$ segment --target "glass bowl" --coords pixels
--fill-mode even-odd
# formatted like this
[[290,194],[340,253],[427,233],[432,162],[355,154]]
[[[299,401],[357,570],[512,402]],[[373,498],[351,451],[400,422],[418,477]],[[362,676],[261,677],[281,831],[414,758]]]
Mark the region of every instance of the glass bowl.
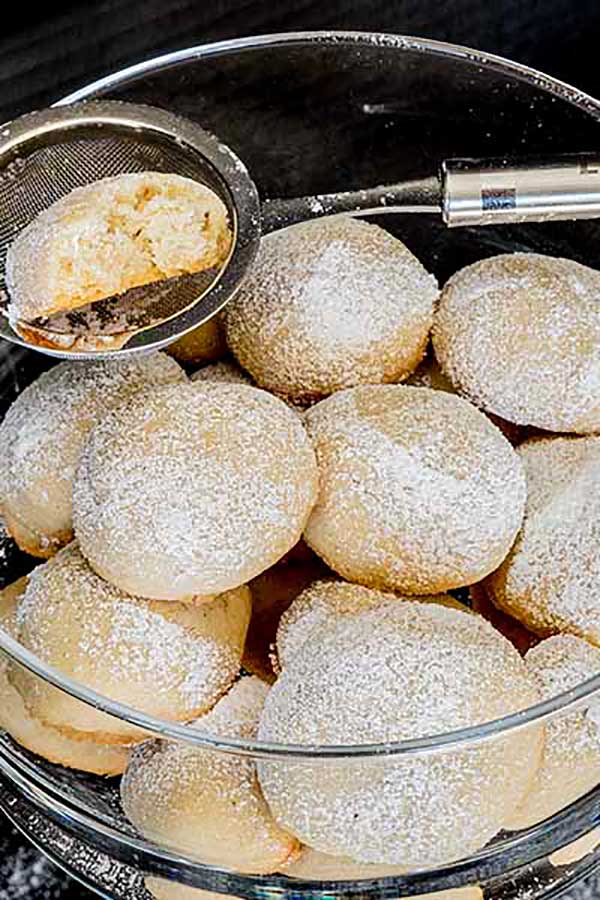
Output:
[[[76,92],[62,102],[101,96],[153,104],[183,113],[219,135],[246,163],[263,197],[285,197],[334,191],[433,174],[444,158],[471,156],[505,157],[595,150],[598,141],[600,104],[577,90],[522,66],[467,49],[431,41],[377,34],[309,33],[248,38],[184,50],[134,66]],[[61,832],[134,871],[210,891],[248,898],[285,894],[301,897],[353,896],[404,897],[480,884],[505,899],[521,896],[523,878],[531,878],[529,897],[549,896],[573,871],[552,863],[556,851],[592,832],[600,820],[597,788],[548,819],[520,831],[502,830],[491,842],[468,856],[401,874],[309,879],[282,874],[248,875],[207,865],[176,844],[154,843],[138,834],[122,815],[117,781],[83,774],[44,762],[3,735],[0,739],[0,772],[6,784],[3,806],[30,810]],[[0,632],[0,647],[16,662],[81,700],[159,736],[195,746],[218,759],[240,759],[290,772],[303,766],[316,780],[333,772],[340,780],[370,768],[384,774],[400,766],[436,759],[442,765],[458,753],[474,757],[526,734],[533,740],[539,729],[556,718],[584,714],[600,695],[600,674],[579,687],[514,715],[462,731],[392,744],[344,747],[295,747],[205,736],[188,727],[160,721],[99,696],[53,671]],[[600,264],[599,226],[595,220],[448,230],[434,215],[381,215],[377,222],[401,238],[441,282],[463,265],[506,250],[530,250],[568,257],[598,268]],[[2,414],[20,390],[52,363],[46,357],[4,343],[0,348],[0,401]],[[1,583],[8,584],[34,565],[6,538],[0,558]],[[581,866],[595,866],[596,854],[587,852]],[[26,813],[12,815],[25,827]]]
[[[108,900],[150,900],[143,869],[133,861],[126,863],[107,852],[99,849],[96,842],[84,840],[65,828],[59,826],[0,776],[0,809],[31,843],[69,876]],[[594,874],[600,866],[600,850],[593,835],[588,835],[563,850],[541,857],[533,862],[514,866],[504,874],[480,882],[483,897],[487,900],[553,900]],[[428,894],[435,900],[461,900],[461,889],[441,889],[442,893]],[[199,900],[207,896],[207,892],[183,887],[179,900],[192,900],[196,893]],[[284,890],[271,887],[264,890],[263,897],[280,896]],[[296,896],[296,885],[287,884],[287,896]],[[339,888],[328,891],[330,897],[344,894]],[[597,881],[597,875],[586,886],[589,891]],[[162,882],[181,888],[175,881],[166,882],[163,876]],[[172,880],[178,876],[175,868],[170,874]]]

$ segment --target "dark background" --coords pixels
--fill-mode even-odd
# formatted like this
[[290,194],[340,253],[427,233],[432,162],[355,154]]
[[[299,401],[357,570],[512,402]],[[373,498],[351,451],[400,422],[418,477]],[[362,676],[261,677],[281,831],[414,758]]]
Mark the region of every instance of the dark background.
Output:
[[[135,0],[103,0],[99,2],[48,2],[38,12],[32,3],[5,3],[0,31],[0,122],[53,101],[72,89],[123,66],[169,51],[198,43],[253,34],[310,29],[334,29],[388,31],[451,41],[504,55],[543,70],[596,95],[600,94],[600,70],[597,59],[600,30],[600,0]],[[0,821],[0,900],[71,900],[91,896],[59,876]],[[600,897],[600,893],[591,885],[577,892],[577,899]]]
[[388,31],[452,41],[510,56],[592,91],[600,90],[600,73],[595,58],[600,20],[599,0],[136,0],[109,0],[81,3],[63,1],[41,5],[37,14],[32,3],[6,3],[0,31],[0,114],[7,118],[18,112],[44,105],[71,89],[119,67],[170,50],[206,41],[268,32],[328,28]]

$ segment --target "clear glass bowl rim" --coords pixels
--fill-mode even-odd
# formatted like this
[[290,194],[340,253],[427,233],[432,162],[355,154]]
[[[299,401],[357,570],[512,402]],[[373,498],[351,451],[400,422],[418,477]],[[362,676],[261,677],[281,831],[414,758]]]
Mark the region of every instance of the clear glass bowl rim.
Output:
[[[138,726],[157,737],[186,743],[214,751],[270,760],[327,761],[376,759],[437,753],[496,739],[504,734],[536,725],[588,705],[590,700],[600,693],[600,673],[572,689],[516,713],[471,727],[421,738],[385,743],[353,745],[292,745],[212,736],[190,726],[165,721],[108,698],[72,680],[46,664],[0,629],[0,650],[34,674],[75,698],[108,714]],[[102,95],[151,73],[201,59],[235,52],[288,45],[362,45],[457,59],[505,74],[556,96],[595,118],[600,119],[600,101],[570,85],[527,66],[492,54],[445,42],[409,36],[370,32],[336,31],[308,31],[269,34],[197,45],[152,58],[115,72],[69,94],[53,105],[64,105]]]

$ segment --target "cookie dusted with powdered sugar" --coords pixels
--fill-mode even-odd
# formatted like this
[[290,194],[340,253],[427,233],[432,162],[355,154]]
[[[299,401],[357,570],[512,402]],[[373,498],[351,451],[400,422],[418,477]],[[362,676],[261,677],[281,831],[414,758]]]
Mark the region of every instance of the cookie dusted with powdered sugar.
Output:
[[193,373],[190,377],[191,382],[216,382],[232,384],[244,384],[252,387],[254,383],[248,374],[243,371],[233,360],[220,360],[220,361],[204,366]]
[[486,592],[494,604],[542,637],[566,630],[600,645],[600,558],[598,551],[600,528],[600,436],[558,436],[529,440],[516,449],[526,472],[528,496],[523,526],[507,559],[483,584]]
[[[131,597],[99,578],[90,568],[74,542],[33,572],[17,611],[18,637],[24,646],[61,673],[107,697],[168,721],[189,721],[212,707],[237,676],[250,615],[251,602],[249,590],[243,587],[196,606]],[[133,743],[144,739],[143,731],[123,720],[112,717],[78,700],[13,664],[9,675],[33,716],[71,736],[84,732],[90,739],[107,743]]]
[[9,248],[6,263],[6,279],[10,298],[9,313],[11,321],[30,320],[75,308],[160,280],[222,265],[232,244],[226,206],[210,188],[191,179],[161,172],[144,172],[109,177],[75,189],[38,215],[17,237]]
[[[532,791],[511,822],[511,828],[528,828],[564,809],[597,786],[600,767],[600,712],[597,699],[592,699],[590,707],[560,715],[547,722],[543,760]],[[573,635],[557,635],[542,642],[527,653],[525,661],[529,671],[538,686],[542,699],[549,700],[581,685],[600,673],[600,649]]]
[[[0,727],[8,732],[13,740],[33,753],[57,765],[101,775],[120,775],[125,770],[130,750],[128,746],[98,743],[88,739],[81,733],[69,737],[58,729],[43,723],[31,715],[20,693],[9,680],[9,658],[0,653]],[[19,602],[27,587],[28,578],[22,578],[0,592],[0,628],[18,641],[17,611]]]
[[297,414],[265,391],[243,385],[206,382],[147,390],[108,414],[91,433],[80,462],[74,494],[75,531],[84,556],[102,577],[128,592],[159,599],[188,599],[198,595],[213,595],[245,583],[275,563],[298,542],[317,496],[317,470],[313,449]]
[[[296,597],[282,616],[277,631],[276,649],[279,664],[282,668],[293,663],[293,658],[307,641],[318,644],[320,632],[325,631],[340,619],[351,618],[369,610],[385,609],[388,604],[408,602],[414,598],[384,592],[330,578],[326,580],[318,580],[309,585]],[[419,596],[419,602],[432,602],[462,610],[466,609],[459,601],[447,594]]]
[[[480,617],[435,603],[398,601],[348,617],[339,617],[300,647],[267,696],[259,728],[259,739],[289,744],[339,746],[389,743],[432,736],[480,724],[525,709],[537,701],[538,692],[523,661],[513,646]],[[465,857],[485,845],[509,820],[530,789],[541,758],[544,729],[536,728],[441,753],[346,761],[338,760],[333,767],[306,760],[300,765],[273,761],[259,762],[259,775],[266,800],[278,821],[315,850],[364,862],[422,868]]]
[[396,382],[404,378],[417,367],[425,352],[438,290],[436,281],[403,243],[378,226],[346,217],[299,224],[264,237],[257,260],[236,297],[228,304],[224,314],[228,344],[240,362],[261,387],[305,405],[341,389],[362,383]]
[[72,539],[72,492],[75,470],[88,433],[110,408],[127,400],[142,387],[187,381],[185,374],[174,360],[160,352],[112,361],[63,362],[44,373],[18,396],[0,425],[0,503],[8,530],[22,549],[33,555],[47,558]]
[[320,494],[305,531],[305,540],[335,571],[347,579],[376,588],[418,594],[435,593],[476,582],[494,570],[504,560],[521,525],[525,501],[525,481],[520,459],[504,436],[483,414],[458,396],[425,388],[396,385],[369,385],[342,391],[312,407],[303,419],[315,446],[320,476]]
[[[277,824],[263,798],[257,778],[255,760],[224,754],[181,743],[153,741],[141,746],[133,755],[121,786],[122,805],[128,818],[146,838],[180,853],[186,853],[204,864],[252,874],[269,874],[283,867],[298,855],[301,846],[294,836]],[[240,679],[211,711],[190,726],[214,737],[255,739],[260,712],[269,689],[260,679],[253,677]]]
[[516,253],[496,256],[473,264],[456,273],[444,286],[434,321],[433,342],[436,356],[444,372],[461,393],[486,410],[518,425],[528,425],[556,432],[590,433],[600,430],[600,272],[570,260],[529,253]]

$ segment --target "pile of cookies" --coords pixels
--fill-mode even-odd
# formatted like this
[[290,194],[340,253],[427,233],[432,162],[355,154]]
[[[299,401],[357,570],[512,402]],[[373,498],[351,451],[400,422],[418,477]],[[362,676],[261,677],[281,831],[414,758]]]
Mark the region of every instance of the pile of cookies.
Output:
[[[7,528],[21,549],[46,561],[0,596],[0,625],[47,664],[110,699],[213,736],[309,747],[360,747],[423,739],[508,716],[573,687],[600,672],[600,273],[568,260],[518,253],[489,258],[456,273],[442,289],[403,243],[374,224],[335,217],[267,235],[247,282],[222,315],[163,353],[110,362],[61,362],[21,393],[0,426],[0,503]],[[0,723],[18,742],[55,763],[101,774],[120,774],[123,811],[143,837],[212,866],[253,874],[280,872],[303,878],[368,878],[440,865],[475,853],[498,834],[540,821],[595,787],[600,760],[600,716],[591,708],[486,741],[430,752],[317,758],[249,757],[152,739],[137,727],[85,705],[5,660],[0,675]]]

